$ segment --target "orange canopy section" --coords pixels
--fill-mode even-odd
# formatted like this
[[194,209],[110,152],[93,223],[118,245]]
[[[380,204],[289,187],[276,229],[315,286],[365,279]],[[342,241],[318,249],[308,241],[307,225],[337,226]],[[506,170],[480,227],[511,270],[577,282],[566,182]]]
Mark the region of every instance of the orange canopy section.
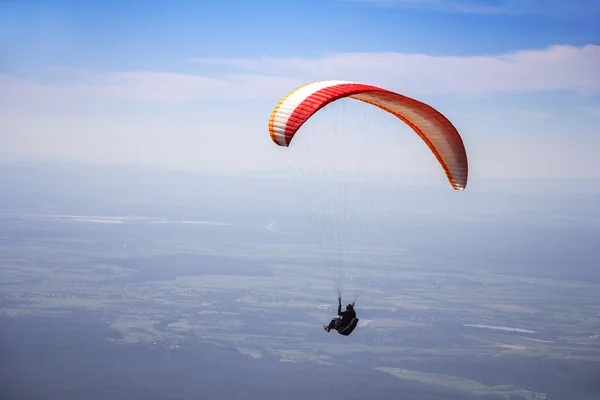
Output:
[[269,132],[272,139],[277,145],[287,147],[300,127],[314,114],[328,104],[342,98],[351,98],[362,101],[382,109],[392,114],[407,124],[418,134],[431,150],[441,165],[450,183],[455,190],[464,190],[466,186],[468,177],[468,162],[465,148],[461,137],[450,121],[439,112],[427,104],[391,91],[373,86],[354,82],[328,80],[315,82],[303,86],[291,92],[280,101],[273,111],[269,120]]

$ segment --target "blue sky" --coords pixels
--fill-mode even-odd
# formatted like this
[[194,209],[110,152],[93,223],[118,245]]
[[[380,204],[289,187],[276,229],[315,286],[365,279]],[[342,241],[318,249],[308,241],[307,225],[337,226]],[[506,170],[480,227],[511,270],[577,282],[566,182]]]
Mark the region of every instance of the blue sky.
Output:
[[[577,45],[596,44],[600,41],[600,29],[595,22],[600,15],[600,5],[592,0],[552,1],[517,0],[513,1],[483,0],[434,1],[354,0],[309,0],[280,2],[264,1],[242,2],[234,0],[208,1],[105,1],[99,2],[27,0],[23,2],[9,1],[2,2],[3,47],[9,58],[2,60],[2,68],[8,70],[41,65],[61,65],[80,66],[97,70],[186,68],[182,61],[191,57],[315,56],[335,52],[374,52],[387,51],[444,55],[462,55],[493,54],[565,44]],[[275,46],[278,38],[285,38],[285,42]],[[469,11],[470,4],[479,7]]]
[[0,3],[0,154],[13,158],[43,158],[142,163],[215,172],[281,168],[286,156],[270,143],[266,126],[269,114],[279,99],[300,84],[319,79],[357,80],[395,90],[433,105],[453,121],[467,142],[473,180],[489,177],[600,177],[600,62],[600,3],[593,0],[411,0],[195,1],[7,1]]

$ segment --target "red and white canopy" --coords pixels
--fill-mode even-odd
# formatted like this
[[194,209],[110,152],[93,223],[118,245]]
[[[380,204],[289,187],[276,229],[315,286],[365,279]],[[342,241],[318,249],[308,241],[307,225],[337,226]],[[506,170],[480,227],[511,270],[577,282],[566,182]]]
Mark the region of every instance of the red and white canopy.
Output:
[[466,187],[468,175],[468,164],[466,152],[462,139],[456,129],[449,120],[431,106],[400,94],[370,85],[345,81],[328,80],[315,82],[302,86],[285,96],[277,105],[273,111],[269,120],[269,132],[272,139],[277,145],[287,147],[300,127],[316,112],[330,103],[339,99],[348,97],[365,102],[389,112],[407,124],[418,134],[431,150],[441,165],[452,187],[457,190],[462,190]]

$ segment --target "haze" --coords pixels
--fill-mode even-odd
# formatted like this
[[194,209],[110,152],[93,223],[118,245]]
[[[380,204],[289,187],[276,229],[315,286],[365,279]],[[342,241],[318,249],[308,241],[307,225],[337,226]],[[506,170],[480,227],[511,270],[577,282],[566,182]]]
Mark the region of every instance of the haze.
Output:
[[[166,2],[52,1],[0,2],[0,314],[1,397],[8,399],[265,399],[557,399],[588,400],[600,398],[600,248],[600,74],[600,8],[595,1],[426,1],[380,0]],[[268,135],[268,118],[281,98],[302,84],[325,79],[357,81],[389,89],[430,104],[451,120],[463,139],[469,159],[469,180],[465,191],[453,191],[432,152],[406,124],[382,110],[353,100],[339,100],[312,116],[288,148],[276,146]],[[338,288],[344,304],[355,301],[359,325],[348,338],[322,329],[337,312]]]

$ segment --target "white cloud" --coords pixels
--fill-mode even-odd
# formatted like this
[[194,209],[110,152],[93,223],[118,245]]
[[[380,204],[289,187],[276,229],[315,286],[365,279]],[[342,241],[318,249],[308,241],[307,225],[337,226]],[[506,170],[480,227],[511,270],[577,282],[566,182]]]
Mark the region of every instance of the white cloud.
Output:
[[223,59],[196,59],[197,62],[206,63],[283,76],[302,76],[309,80],[328,79],[341,79],[361,81],[379,85],[417,95],[438,93],[479,94],[495,92],[522,91],[569,90],[581,92],[600,92],[600,46],[589,45],[581,48],[569,46],[556,46],[543,50],[530,50],[495,56],[474,56],[466,57],[395,53],[357,53],[335,54],[313,59],[303,58]]
[[215,76],[139,71],[131,71],[101,74],[82,73],[71,83],[46,83],[32,79],[19,78],[0,74],[0,100],[14,102],[19,100],[36,101],[122,100],[164,102],[187,102],[200,100],[230,98],[249,99],[253,98],[276,99],[298,86],[311,80],[330,79],[354,80],[381,86],[415,96],[438,94],[459,94],[475,95],[498,92],[543,91],[555,90],[594,93],[600,91],[600,46],[590,45],[584,47],[556,46],[543,50],[530,50],[495,56],[432,56],[421,54],[387,53],[343,53],[314,58],[196,59],[195,62],[236,68],[237,72]]
[[[524,140],[535,128],[543,138],[550,132],[563,132],[564,128],[554,126],[562,119],[580,120],[573,115],[546,121],[548,110],[543,104],[532,104],[506,118],[501,109],[472,109],[474,101],[461,102],[456,96],[531,91],[571,91],[583,93],[600,93],[600,46],[581,47],[561,46],[494,56],[460,57],[438,57],[419,54],[373,53],[332,54],[316,58],[203,59],[198,62],[227,67],[232,73],[212,75],[130,71],[103,74],[57,71],[29,78],[0,75],[0,152],[39,154],[105,162],[140,162],[189,168],[240,169],[264,168],[287,163],[287,153],[275,150],[266,132],[266,121],[272,108],[281,97],[297,86],[317,79],[341,79],[361,81],[395,90],[427,101],[435,94],[451,94],[454,100],[442,110],[453,109],[451,113],[468,144],[475,175],[516,175],[539,176],[552,170],[557,161],[548,155],[560,152],[564,165],[560,171],[573,175],[597,174],[597,143],[570,135],[551,149],[531,155],[531,148],[539,148],[534,139]],[[407,155],[426,150],[414,135],[406,135],[409,145],[391,146],[405,150],[402,162],[410,166],[414,162]],[[191,105],[192,101],[239,99],[234,111],[222,104]],[[585,120],[574,130],[579,135],[592,134],[595,129],[593,122]],[[590,106],[588,118],[595,118],[593,104],[578,102],[577,107]],[[526,129],[521,127],[523,117],[530,118]],[[363,115],[357,111],[356,119]],[[367,125],[363,131],[374,127]]]
[[77,83],[59,84],[46,84],[27,79],[0,74],[0,98],[11,101],[22,100],[54,101],[106,100],[156,101],[167,102],[184,102],[220,98],[253,98],[265,96],[276,96],[280,94],[279,87],[294,87],[301,84],[300,80],[283,77],[273,77],[257,74],[233,74],[221,79],[197,75],[140,71],[129,71],[104,74],[81,74]]

